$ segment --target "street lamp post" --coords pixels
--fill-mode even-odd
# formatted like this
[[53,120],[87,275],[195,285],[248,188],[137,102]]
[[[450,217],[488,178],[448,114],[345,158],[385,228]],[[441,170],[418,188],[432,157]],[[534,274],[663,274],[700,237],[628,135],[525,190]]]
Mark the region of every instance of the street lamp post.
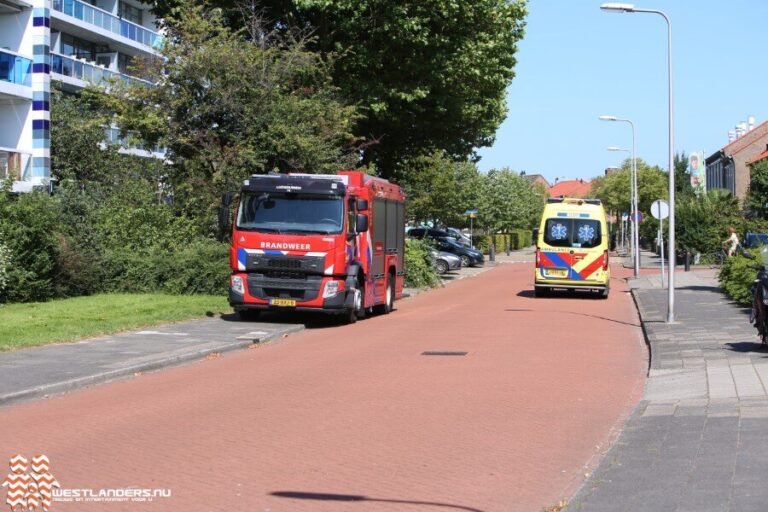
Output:
[[[633,208],[634,202],[634,193],[633,180],[631,175],[630,178],[630,210],[634,209]],[[633,263],[633,269],[634,267],[634,260],[635,256],[634,245],[634,236],[633,231],[630,235],[630,254],[632,255]],[[629,153],[631,156],[631,150],[626,149],[614,146],[610,146],[606,148],[609,151],[619,152],[618,151]],[[623,219],[621,224],[622,232],[622,247],[625,248],[625,242],[623,238],[624,234],[623,235],[624,224]]]
[[635,131],[633,122],[631,120],[618,118],[614,116],[603,115],[598,118],[603,121],[626,122],[631,126],[632,138],[632,143],[631,188],[631,210],[630,219],[633,230],[632,236],[633,248],[633,262],[634,276],[639,278],[640,270],[639,233],[638,220],[636,216],[638,209],[638,191],[635,146]]
[[601,4],[601,9],[611,12],[640,13],[647,13],[660,15],[666,21],[668,36],[668,163],[669,183],[669,219],[668,224],[669,228],[668,245],[669,264],[668,269],[668,300],[667,319],[668,323],[674,322],[674,309],[675,295],[674,276],[676,263],[675,244],[675,177],[674,167],[673,102],[672,71],[672,31],[670,19],[664,12],[658,10],[637,8],[633,4],[613,3]]

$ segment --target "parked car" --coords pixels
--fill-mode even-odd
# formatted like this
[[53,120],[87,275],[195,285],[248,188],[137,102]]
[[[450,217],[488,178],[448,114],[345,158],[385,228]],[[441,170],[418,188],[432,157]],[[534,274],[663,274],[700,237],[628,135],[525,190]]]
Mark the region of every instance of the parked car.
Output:
[[768,233],[761,233],[747,232],[741,245],[745,248],[752,248],[763,245],[768,245]]
[[447,231],[431,228],[419,227],[415,227],[417,228],[412,228],[407,231],[407,235],[409,238],[420,239],[429,238],[435,240],[450,237],[449,233]]
[[459,243],[468,247],[472,247],[472,244],[470,238],[459,230],[455,228],[447,228],[446,231],[450,234],[448,235],[452,237]]
[[459,270],[462,266],[462,262],[460,257],[449,252],[433,250],[431,253],[433,258],[435,268],[438,274],[441,275],[453,270]]
[[442,238],[437,241],[437,248],[442,251],[449,252],[461,258],[462,264],[464,266],[475,266],[484,264],[484,257],[482,252],[465,246],[457,242],[451,238]]

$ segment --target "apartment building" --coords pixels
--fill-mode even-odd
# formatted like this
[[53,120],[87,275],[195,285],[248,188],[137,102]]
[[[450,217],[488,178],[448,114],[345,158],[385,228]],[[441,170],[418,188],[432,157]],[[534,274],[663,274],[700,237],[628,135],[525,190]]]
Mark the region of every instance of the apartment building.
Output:
[[76,91],[91,83],[100,84],[107,78],[115,77],[125,80],[141,80],[128,74],[130,63],[135,57],[156,55],[162,39],[155,27],[155,19],[148,6],[134,0],[0,0],[0,179],[12,178],[16,191],[26,191],[38,186],[46,186],[50,179],[50,128],[51,82],[57,83],[66,91]]

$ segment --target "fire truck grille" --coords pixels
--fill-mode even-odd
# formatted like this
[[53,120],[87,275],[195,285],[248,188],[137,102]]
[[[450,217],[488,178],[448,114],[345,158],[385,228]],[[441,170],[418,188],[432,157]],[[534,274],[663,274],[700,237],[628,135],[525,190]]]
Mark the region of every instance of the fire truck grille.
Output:
[[270,268],[283,269],[300,269],[302,266],[300,259],[288,258],[273,258],[268,260],[268,265]]

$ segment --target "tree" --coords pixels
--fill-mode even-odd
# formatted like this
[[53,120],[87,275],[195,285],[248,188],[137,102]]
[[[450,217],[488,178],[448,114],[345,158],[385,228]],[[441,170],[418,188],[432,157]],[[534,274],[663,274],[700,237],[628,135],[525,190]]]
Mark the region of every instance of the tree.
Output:
[[680,198],[694,195],[693,187],[691,185],[691,176],[688,171],[688,156],[684,151],[681,153],[675,153],[674,158],[675,180],[675,189],[676,197]]
[[750,175],[750,182],[747,196],[745,202],[745,209],[750,216],[762,219],[768,219],[768,159],[764,159],[752,165]]
[[509,230],[517,228],[532,228],[539,221],[545,202],[545,196],[539,194],[530,181],[508,168],[504,168],[500,170],[493,169],[483,176],[482,193],[479,200],[479,223],[492,233],[502,230]]
[[116,148],[105,143],[106,129],[110,122],[110,116],[98,108],[98,102],[92,101],[93,95],[102,93],[92,93],[81,96],[70,94],[64,94],[60,91],[54,89],[51,116],[51,175],[60,183],[64,180],[80,180],[91,181],[104,179],[106,174],[111,173],[113,167],[110,163],[116,155]]
[[[353,134],[369,143],[362,148],[362,163],[373,163],[384,177],[391,177],[401,165],[413,156],[443,151],[459,161],[473,154],[473,148],[492,145],[496,129],[506,116],[505,91],[513,79],[517,44],[523,35],[526,0],[475,0],[471,2],[451,0],[275,0],[253,1],[246,7],[236,0],[196,0],[197,5],[222,8],[224,17],[232,28],[241,28],[247,18],[242,13],[260,9],[278,28],[299,27],[312,29],[317,37],[308,43],[308,49],[339,58],[333,69],[333,83],[359,110],[361,115],[354,123]],[[153,3],[155,14],[165,18],[171,16],[181,0],[158,0]]]
[[739,210],[738,199],[732,196],[729,192],[722,190],[711,190],[699,197],[691,196],[685,197],[676,204],[676,239],[678,248],[694,253],[698,252],[706,254],[714,253],[721,247],[721,243],[726,237],[730,226],[738,228],[743,222]]
[[427,156],[419,156],[410,160],[397,181],[405,189],[408,200],[408,215],[417,222],[430,221],[435,225],[443,225],[453,227],[463,227],[467,221],[466,210],[476,207],[480,191],[481,177],[474,163],[466,161],[462,162],[453,161],[442,152],[436,152]]
[[261,36],[248,37],[225,26],[220,10],[205,11],[200,7],[183,4],[169,14],[163,59],[146,65],[157,87],[133,86],[122,95],[111,95],[111,106],[118,114],[123,129],[137,131],[151,143],[163,141],[169,150],[168,158],[174,162],[169,178],[176,195],[198,210],[210,208],[220,192],[235,189],[249,174],[269,171],[277,167],[311,172],[334,171],[347,166],[358,157],[345,154],[345,149],[353,139],[350,130],[356,111],[341,101],[337,89],[330,84],[330,62],[307,49],[308,40],[299,32],[264,31],[257,17],[250,18],[247,29]]

